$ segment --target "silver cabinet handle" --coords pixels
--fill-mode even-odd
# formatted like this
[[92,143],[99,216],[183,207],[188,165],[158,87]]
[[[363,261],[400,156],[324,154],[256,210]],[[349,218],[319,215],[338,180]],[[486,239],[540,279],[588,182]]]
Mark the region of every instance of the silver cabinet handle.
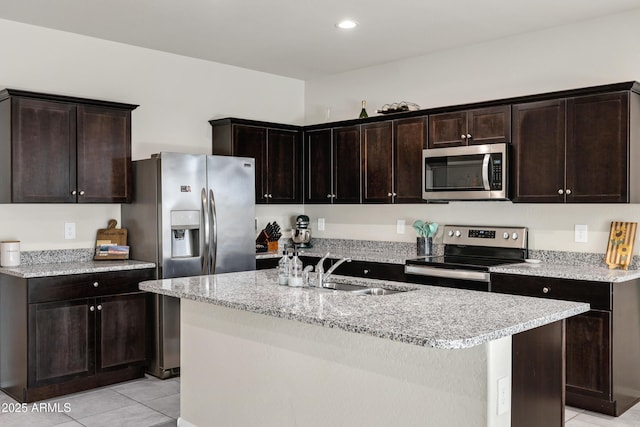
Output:
[[85,191],[84,190],[80,190],[79,194],[80,196],[84,196],[85,195]]
[[563,189],[559,189],[558,192],[559,195],[565,194],[564,193]]
[[100,303],[97,307],[97,310],[100,311],[102,310],[102,306]]
[[74,189],[72,192],[71,190],[71,195],[76,195],[77,193],[76,189],[75,191]]
[[93,283],[93,287],[95,288],[99,287],[99,283],[97,281]]
[[547,294],[552,290],[548,287],[543,287],[543,289],[542,290],[544,294]]
[[569,189],[566,189],[566,193],[567,195],[571,195],[572,193],[573,192]]
[[90,306],[89,309],[91,312],[95,311],[95,307],[94,306]]

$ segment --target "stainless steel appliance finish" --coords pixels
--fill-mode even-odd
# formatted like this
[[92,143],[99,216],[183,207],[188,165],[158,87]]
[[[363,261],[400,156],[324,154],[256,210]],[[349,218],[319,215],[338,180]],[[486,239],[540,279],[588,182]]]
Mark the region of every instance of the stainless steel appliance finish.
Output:
[[500,144],[473,145],[467,146],[430,149],[424,149],[422,168],[423,183],[422,198],[429,201],[482,200],[508,200],[509,154],[509,144]]
[[311,230],[308,226],[310,221],[308,215],[299,215],[296,219],[296,227],[293,232],[292,239],[294,243],[297,247],[304,248],[311,248],[312,246],[310,242],[311,238]]
[[425,277],[419,283],[443,286],[456,287],[467,289],[490,291],[490,280],[489,267],[504,264],[523,262],[528,255],[528,231],[526,227],[463,226],[459,225],[446,225],[444,229],[443,242],[445,246],[444,255],[418,258],[406,261],[405,270],[406,274]]
[[[134,162],[134,199],[132,204],[122,204],[122,222],[127,229],[132,258],[156,263],[156,278],[169,278],[250,270],[255,270],[255,239],[254,230],[255,208],[255,163],[254,159],[225,156],[213,156],[164,152],[147,159]],[[149,351],[149,373],[160,378],[166,378],[179,373],[180,359],[180,310],[179,299],[155,294],[148,294],[148,316],[149,330],[147,347]]]

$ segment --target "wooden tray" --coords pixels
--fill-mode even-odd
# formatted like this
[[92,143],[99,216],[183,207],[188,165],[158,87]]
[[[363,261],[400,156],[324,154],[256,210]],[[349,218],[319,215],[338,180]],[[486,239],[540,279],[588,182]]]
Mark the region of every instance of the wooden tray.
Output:
[[98,229],[96,239],[96,252],[94,255],[94,260],[114,260],[129,259],[129,253],[123,254],[110,254],[98,255],[98,248],[103,245],[108,245],[127,246],[127,230],[123,228],[115,228],[118,222],[114,219],[110,219],[108,224],[108,228],[104,229]]
[[611,223],[610,233],[605,260],[610,269],[614,269],[619,267],[622,269],[627,270],[632,259],[635,240],[636,236],[637,226],[637,222],[623,222],[615,221]]

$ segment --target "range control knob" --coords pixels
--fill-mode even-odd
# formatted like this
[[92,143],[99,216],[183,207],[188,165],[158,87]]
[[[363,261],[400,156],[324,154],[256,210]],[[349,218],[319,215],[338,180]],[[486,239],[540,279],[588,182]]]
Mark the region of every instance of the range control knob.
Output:
[[462,236],[461,235],[461,232],[458,230],[455,231],[455,236],[458,237]]
[[503,237],[506,241],[506,239],[510,239],[508,238],[510,237],[508,232],[504,232],[503,235]]
[[515,240],[517,240],[519,236],[518,233],[514,232],[512,235],[512,239]]
[[454,233],[453,230],[449,230],[448,232],[448,236],[451,237],[455,234]]

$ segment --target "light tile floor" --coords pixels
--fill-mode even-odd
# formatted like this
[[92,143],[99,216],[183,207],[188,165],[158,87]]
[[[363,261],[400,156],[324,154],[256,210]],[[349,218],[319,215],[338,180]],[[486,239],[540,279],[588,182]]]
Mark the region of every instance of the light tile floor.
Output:
[[[75,427],[83,426],[92,427],[129,427],[175,427],[179,412],[180,383],[178,378],[162,380],[147,375],[145,378],[52,399],[35,404],[26,404],[27,412],[15,412],[18,403],[0,391],[0,426],[23,427]],[[43,408],[40,412],[40,403],[47,403],[49,408]]]
[[[179,412],[180,385],[179,378],[160,380],[150,375],[145,378],[43,401],[54,411],[33,411],[33,404],[27,404],[27,412],[9,411],[19,403],[0,391],[0,426],[23,427],[104,427],[175,427]],[[567,406],[565,414],[565,427],[640,427],[640,403],[618,417],[612,417],[597,413]]]

